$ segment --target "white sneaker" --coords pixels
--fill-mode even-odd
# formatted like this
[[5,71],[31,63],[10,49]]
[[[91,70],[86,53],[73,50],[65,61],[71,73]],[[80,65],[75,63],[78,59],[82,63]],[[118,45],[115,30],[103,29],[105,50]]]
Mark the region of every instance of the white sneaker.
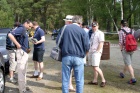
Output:
[[12,83],[17,83],[17,81],[13,78],[8,80]]
[[29,90],[27,90],[22,93],[33,93],[33,91]]

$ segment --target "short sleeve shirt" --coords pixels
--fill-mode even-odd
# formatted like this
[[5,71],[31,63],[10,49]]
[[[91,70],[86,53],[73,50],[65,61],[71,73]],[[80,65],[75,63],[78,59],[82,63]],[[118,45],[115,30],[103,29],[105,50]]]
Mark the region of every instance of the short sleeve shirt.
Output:
[[[34,34],[33,38],[36,38],[38,41],[42,39],[40,38],[43,36],[45,36],[45,34],[43,30],[39,27],[37,27]],[[40,48],[44,50],[45,50],[44,42],[43,42],[41,43],[40,43],[36,45],[34,43],[34,48]]]
[[10,33],[13,34],[16,39],[21,46],[21,47],[26,53],[26,48],[27,50],[29,45],[28,40],[28,34],[26,32],[26,28],[22,25],[18,27],[13,31]]
[[[89,53],[92,53],[96,51],[98,47],[100,42],[104,42],[105,41],[104,37],[104,33],[102,31],[98,30],[96,32],[92,33],[90,40],[90,46]],[[102,53],[102,52],[103,48],[98,51]]]

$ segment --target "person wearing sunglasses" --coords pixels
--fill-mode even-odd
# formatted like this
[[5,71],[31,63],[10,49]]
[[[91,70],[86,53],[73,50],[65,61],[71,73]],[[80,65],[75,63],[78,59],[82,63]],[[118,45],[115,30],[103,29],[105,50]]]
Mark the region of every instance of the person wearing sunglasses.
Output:
[[92,25],[92,33],[90,39],[90,47],[88,55],[88,65],[89,65],[93,67],[94,77],[92,81],[88,82],[88,84],[94,85],[98,85],[98,74],[100,75],[101,79],[102,82],[101,82],[100,86],[103,87],[106,85],[106,81],[104,77],[103,73],[99,66],[100,65],[100,61],[103,49],[103,45],[105,40],[104,37],[104,33],[97,28],[99,28],[99,24],[97,22],[93,22]]

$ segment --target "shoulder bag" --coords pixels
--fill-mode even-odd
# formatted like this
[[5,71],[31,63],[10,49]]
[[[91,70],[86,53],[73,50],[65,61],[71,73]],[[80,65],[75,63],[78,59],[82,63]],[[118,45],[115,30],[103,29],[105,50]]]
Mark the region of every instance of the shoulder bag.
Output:
[[62,36],[66,27],[66,24],[63,29],[59,38],[58,42],[55,47],[52,48],[51,52],[50,57],[53,58],[53,59],[61,62],[62,58],[61,53],[61,49],[59,48],[59,44],[60,44]]

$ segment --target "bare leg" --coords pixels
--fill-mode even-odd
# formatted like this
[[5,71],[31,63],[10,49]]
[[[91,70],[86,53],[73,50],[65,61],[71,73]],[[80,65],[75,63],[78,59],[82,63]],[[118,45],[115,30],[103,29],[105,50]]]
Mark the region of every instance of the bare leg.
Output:
[[132,65],[128,65],[128,70],[131,76],[131,78],[135,78],[134,73],[134,71]]
[[38,70],[39,66],[37,62],[35,60],[34,63],[34,67],[35,69],[34,76],[38,75]]
[[9,76],[10,74],[10,78],[13,78],[13,73],[14,75],[13,71],[10,71]]
[[72,68],[71,72],[69,84],[69,89],[74,89],[73,85],[72,84],[72,73],[73,69]]
[[37,62],[39,65],[40,71],[40,75],[38,76],[42,78],[43,76],[44,65],[43,62],[39,62],[41,63]]
[[93,67],[94,77],[93,82],[97,82],[98,77],[98,73],[95,69],[95,67]]
[[128,68],[129,67],[125,65],[123,71],[124,75],[125,74]]
[[[101,78],[102,82],[106,82],[106,81],[103,74],[102,70],[98,67],[94,67],[94,70],[97,71]],[[97,75],[96,76],[97,78]]]

